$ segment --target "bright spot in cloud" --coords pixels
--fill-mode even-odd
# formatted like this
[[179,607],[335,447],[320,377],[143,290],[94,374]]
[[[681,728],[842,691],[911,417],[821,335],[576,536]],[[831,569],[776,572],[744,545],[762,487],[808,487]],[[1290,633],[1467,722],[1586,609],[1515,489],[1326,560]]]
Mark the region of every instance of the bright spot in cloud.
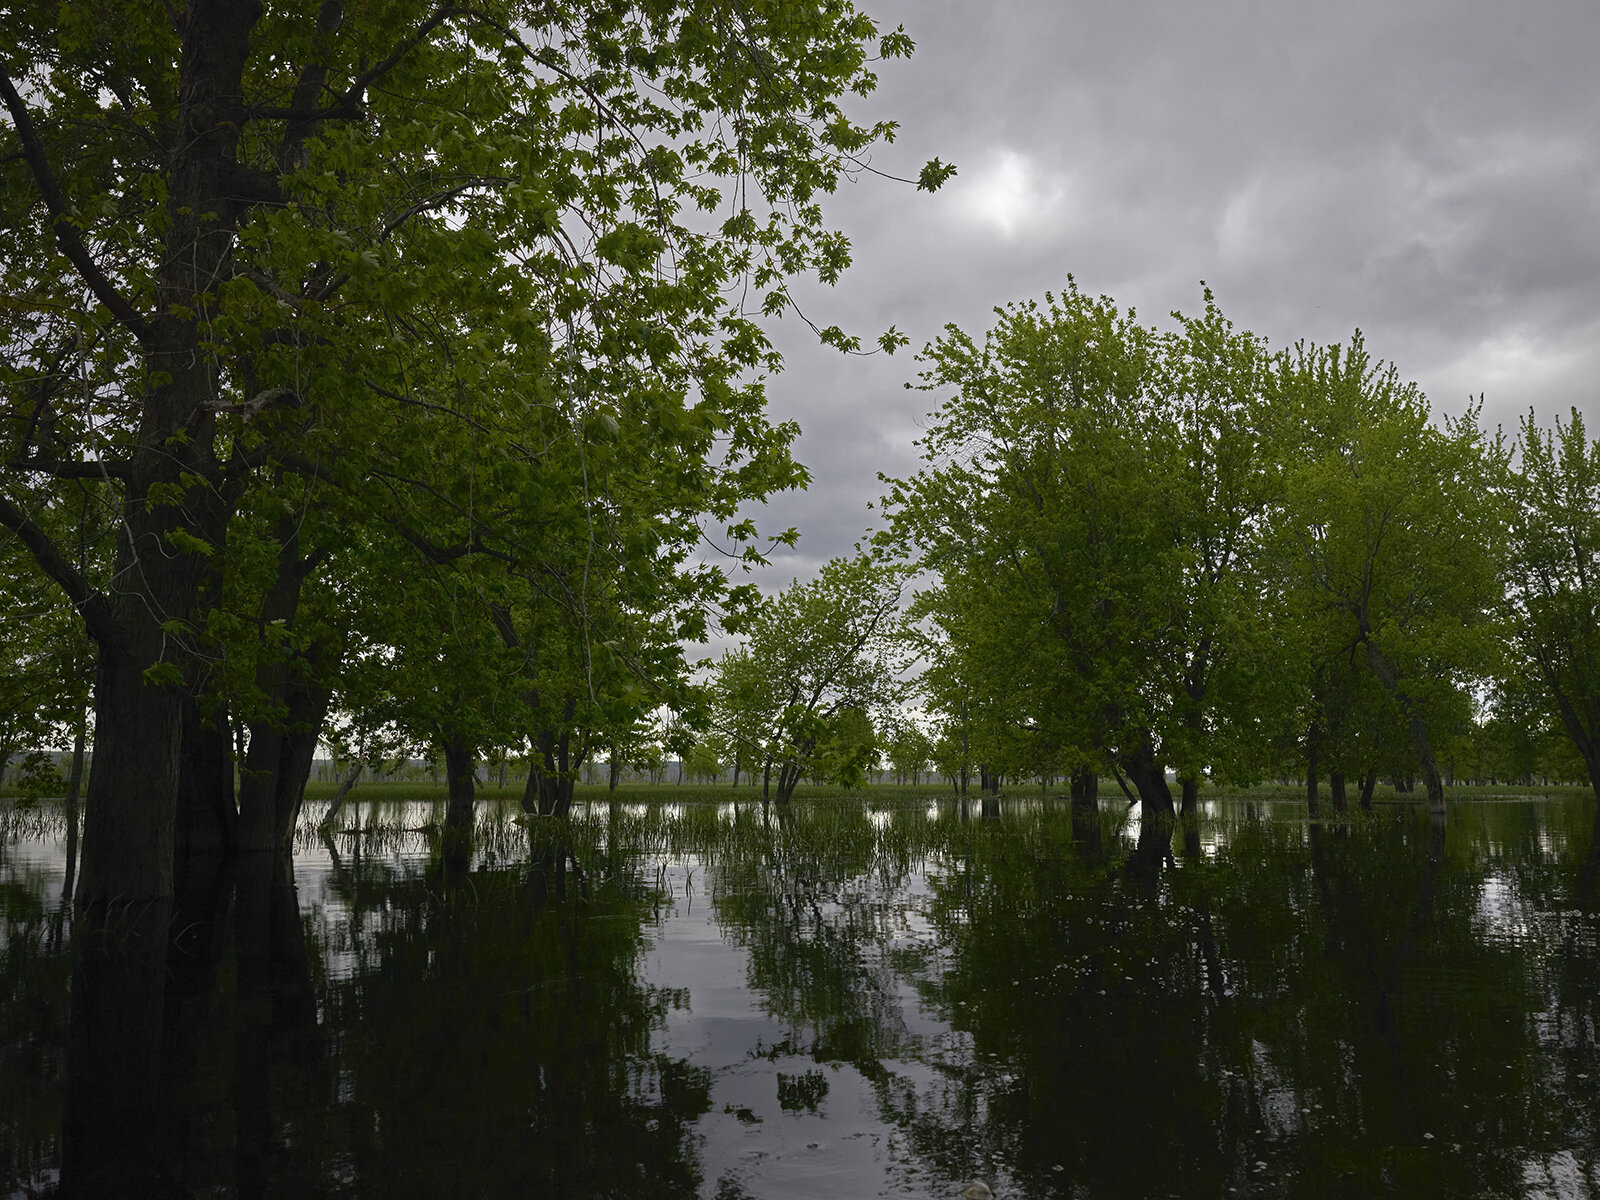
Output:
[[1041,170],[1028,156],[1009,149],[1001,149],[989,162],[972,173],[957,194],[959,209],[967,219],[989,226],[1005,238],[1011,239],[1050,218],[1063,200],[1064,189],[1060,179]]

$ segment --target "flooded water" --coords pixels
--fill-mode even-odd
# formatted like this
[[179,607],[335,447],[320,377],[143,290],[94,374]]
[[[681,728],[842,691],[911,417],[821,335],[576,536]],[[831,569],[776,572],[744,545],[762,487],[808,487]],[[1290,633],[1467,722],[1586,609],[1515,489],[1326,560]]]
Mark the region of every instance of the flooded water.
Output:
[[426,805],[364,806],[360,826],[325,842],[304,834],[292,866],[246,863],[190,885],[169,915],[156,973],[138,974],[138,930],[73,965],[60,813],[45,809],[0,817],[0,1197],[46,1195],[95,1179],[160,1196],[545,1197],[956,1197],[974,1180],[1007,1197],[1600,1197],[1600,913],[1595,902],[1592,799],[1456,804],[1442,829],[1408,807],[1312,826],[1300,807],[1223,802],[1167,840],[1032,802],[982,808],[874,798],[796,804],[790,812],[714,803],[593,805],[568,825],[513,823],[510,810],[485,809],[470,865],[446,864],[428,831],[439,815]]

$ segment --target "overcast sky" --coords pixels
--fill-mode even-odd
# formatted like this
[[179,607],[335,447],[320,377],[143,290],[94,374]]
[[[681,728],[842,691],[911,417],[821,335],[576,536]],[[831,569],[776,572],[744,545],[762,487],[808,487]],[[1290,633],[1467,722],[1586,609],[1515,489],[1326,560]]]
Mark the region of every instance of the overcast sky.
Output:
[[871,521],[878,474],[914,471],[917,426],[933,397],[902,387],[918,370],[912,354],[951,321],[980,336],[997,305],[1060,289],[1070,271],[1086,292],[1107,294],[1155,324],[1174,308],[1197,311],[1204,279],[1231,320],[1281,346],[1301,338],[1339,342],[1360,326],[1371,350],[1420,384],[1437,410],[1456,412],[1482,391],[1488,420],[1512,426],[1531,404],[1545,420],[1575,404],[1594,422],[1600,406],[1600,13],[1596,0],[1170,0],[857,0],[884,28],[903,23],[918,45],[911,61],[882,64],[879,89],[859,115],[899,119],[902,133],[874,165],[911,177],[930,156],[956,163],[960,173],[935,196],[873,178],[842,186],[827,212],[853,239],[854,265],[835,289],[801,292],[812,318],[871,337],[894,323],[913,343],[893,357],[847,358],[817,345],[792,318],[775,331],[789,367],[768,385],[773,416],[801,421],[800,456],[815,474],[810,492],[774,501],[761,522],[801,528],[799,553],[777,560],[762,582],[777,586],[850,548]]

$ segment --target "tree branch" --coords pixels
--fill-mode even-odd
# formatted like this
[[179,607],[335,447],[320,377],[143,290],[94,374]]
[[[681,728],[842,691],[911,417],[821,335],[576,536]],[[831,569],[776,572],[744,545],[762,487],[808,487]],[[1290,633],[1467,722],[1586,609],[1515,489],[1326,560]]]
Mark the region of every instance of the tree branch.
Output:
[[326,120],[347,120],[359,118],[363,111],[363,96],[367,89],[394,68],[441,24],[453,17],[468,15],[468,10],[451,5],[441,5],[410,35],[401,41],[390,54],[373,67],[364,72],[331,104],[323,108],[256,106],[245,109],[244,120],[286,120],[305,127]]
[[60,479],[80,479],[103,480],[109,478],[125,480],[131,477],[132,464],[122,460],[97,460],[83,461],[34,458],[30,459],[16,459],[7,464],[10,469],[41,472]]
[[50,168],[45,150],[26,107],[6,71],[0,67],[0,92],[22,142],[23,152],[51,216],[50,225],[58,246],[96,297],[112,315],[141,341],[148,342],[153,338],[153,327],[112,284],[93,259],[83,241],[72,208]]
[[0,494],[0,524],[16,533],[45,574],[61,587],[83,618],[91,635],[100,638],[107,630],[108,615],[105,611],[103,597],[90,587],[82,573],[69,562],[54,540],[6,496]]

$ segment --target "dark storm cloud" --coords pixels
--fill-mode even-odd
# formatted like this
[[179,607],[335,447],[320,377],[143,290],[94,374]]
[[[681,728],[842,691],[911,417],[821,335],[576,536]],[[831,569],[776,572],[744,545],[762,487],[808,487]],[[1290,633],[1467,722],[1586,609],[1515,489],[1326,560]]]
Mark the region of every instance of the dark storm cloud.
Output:
[[[1573,403],[1593,415],[1600,387],[1600,51],[1600,8],[1581,2],[1215,2],[862,2],[883,25],[904,24],[919,45],[911,63],[887,63],[863,115],[897,117],[903,132],[873,165],[906,176],[933,154],[958,164],[961,174],[934,197],[871,177],[843,185],[828,210],[855,243],[855,265],[836,289],[803,292],[811,316],[870,335],[894,323],[919,347],[951,320],[979,334],[995,305],[1063,286],[1067,272],[1159,324],[1172,308],[1197,309],[1204,278],[1232,320],[1281,344],[1342,339],[1361,326],[1371,348],[1421,384],[1440,409],[1457,412],[1470,394],[1485,393],[1487,417],[1510,424],[1532,404],[1546,420]],[[778,583],[849,547],[874,516],[865,506],[880,492],[876,473],[914,470],[913,437],[933,397],[902,388],[917,370],[909,354],[852,360],[813,346],[791,316],[774,331],[791,365],[770,387],[775,411],[804,425],[800,453],[816,477],[809,495],[775,501],[765,520],[802,527],[801,553],[775,565]]]

